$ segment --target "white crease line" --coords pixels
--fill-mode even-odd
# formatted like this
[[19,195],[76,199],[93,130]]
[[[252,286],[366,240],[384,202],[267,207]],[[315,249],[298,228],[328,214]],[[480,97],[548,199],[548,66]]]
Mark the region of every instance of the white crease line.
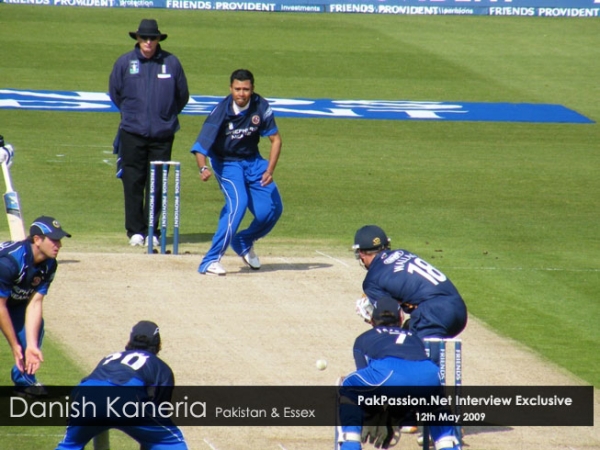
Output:
[[217,449],[214,445],[209,442],[207,438],[204,438],[203,441],[213,450],[217,450]]
[[495,270],[518,271],[554,271],[577,272],[599,272],[600,270],[596,268],[586,269],[576,269],[554,268],[530,268],[514,267],[510,268],[492,267],[444,267],[444,269],[453,270]]
[[292,263],[289,259],[281,257],[278,258],[278,259],[286,263],[287,264],[292,264]]
[[278,443],[278,447],[279,445],[280,449],[285,450],[287,450],[285,446],[284,446],[280,443]]
[[326,254],[317,250],[316,249],[316,253],[331,259],[345,266],[346,267],[351,267],[343,261]]

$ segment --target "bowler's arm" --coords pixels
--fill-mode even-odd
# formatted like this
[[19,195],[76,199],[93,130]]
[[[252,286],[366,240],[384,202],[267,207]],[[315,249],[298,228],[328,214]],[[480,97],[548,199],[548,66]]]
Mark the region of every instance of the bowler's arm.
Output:
[[27,305],[25,324],[26,335],[25,364],[25,369],[28,374],[34,374],[39,368],[43,359],[43,355],[38,345],[43,315],[43,300],[45,296],[36,291]]
[[262,177],[261,183],[263,186],[269,184],[273,181],[273,175],[277,165],[281,151],[282,145],[282,141],[281,136],[278,132],[268,137],[271,143],[271,147],[269,157],[269,162],[268,167]]

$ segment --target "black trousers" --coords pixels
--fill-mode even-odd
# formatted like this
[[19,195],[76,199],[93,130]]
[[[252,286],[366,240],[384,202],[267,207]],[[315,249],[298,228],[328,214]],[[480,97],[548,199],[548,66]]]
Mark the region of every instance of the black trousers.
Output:
[[[122,173],[121,179],[123,184],[125,213],[125,227],[129,238],[137,233],[146,237],[148,230],[149,169],[151,161],[169,161],[171,157],[174,136],[164,139],[150,139],[120,130],[120,150]],[[162,167],[156,172],[156,190],[154,224],[156,237],[160,235],[160,230],[156,226],[160,217],[162,185]]]

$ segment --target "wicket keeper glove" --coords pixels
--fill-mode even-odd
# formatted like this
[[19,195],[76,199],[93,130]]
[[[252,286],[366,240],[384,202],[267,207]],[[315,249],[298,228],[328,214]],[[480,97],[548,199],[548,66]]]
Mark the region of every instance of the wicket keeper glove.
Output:
[[400,435],[398,426],[392,426],[392,418],[388,411],[384,410],[377,414],[364,419],[361,437],[362,443],[370,443],[376,448],[386,449],[397,444]]

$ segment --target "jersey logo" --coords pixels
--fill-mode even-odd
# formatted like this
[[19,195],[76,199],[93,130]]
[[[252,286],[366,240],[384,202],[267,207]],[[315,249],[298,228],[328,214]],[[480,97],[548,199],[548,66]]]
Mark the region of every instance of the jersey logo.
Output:
[[397,251],[393,253],[388,257],[384,260],[384,264],[391,264],[398,260],[403,254],[403,252],[401,251]]
[[31,284],[33,287],[37,286],[41,283],[42,279],[39,277],[34,277]]
[[398,250],[399,251],[395,251],[384,260],[384,264],[388,265],[389,264],[395,264],[396,267],[394,271],[403,270],[405,264],[415,257],[415,255]]
[[139,61],[137,60],[131,60],[129,64],[129,73],[133,75],[138,74],[139,72]]
[[260,124],[260,116],[258,115],[253,115],[251,120],[254,125],[256,125]]

